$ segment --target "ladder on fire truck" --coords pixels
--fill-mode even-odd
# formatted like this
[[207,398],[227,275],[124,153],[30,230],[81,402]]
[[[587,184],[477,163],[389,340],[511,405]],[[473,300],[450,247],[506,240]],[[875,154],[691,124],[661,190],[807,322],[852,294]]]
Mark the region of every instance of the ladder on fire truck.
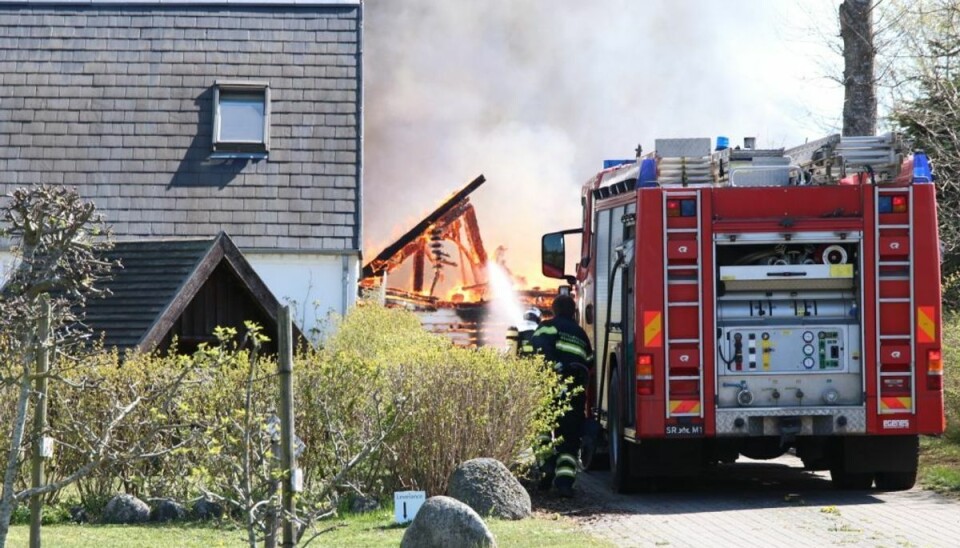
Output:
[[[703,288],[701,251],[702,237],[701,196],[697,190],[664,188],[662,209],[665,231],[663,247],[664,261],[664,296],[665,306],[663,322],[664,344],[664,354],[666,361],[665,391],[666,417],[703,417],[704,372],[703,339]],[[696,228],[673,228],[669,227],[668,201],[692,199],[696,202]],[[671,331],[670,315],[682,309],[692,312],[698,318],[695,338],[675,338]],[[678,258],[667,246],[678,240],[688,242],[695,248],[695,260]],[[671,286],[693,286],[697,300],[692,300],[689,291],[670,291]],[[696,368],[688,364],[691,358],[696,358]],[[690,388],[695,382],[697,395],[692,394]],[[671,294],[682,296],[671,298]]]
[[[905,187],[889,187],[875,186],[874,215],[876,222],[874,249],[876,260],[876,311],[879,336],[875,342],[878,367],[877,383],[878,409],[879,414],[914,413],[916,404],[916,389],[914,344],[916,340],[916,324],[914,296],[913,211],[913,185]],[[907,224],[883,222],[881,214],[881,197],[889,198],[892,204],[897,198],[905,199]],[[891,331],[884,326],[903,326],[904,304],[909,318],[909,331]],[[909,398],[907,398],[904,384],[909,384]]]

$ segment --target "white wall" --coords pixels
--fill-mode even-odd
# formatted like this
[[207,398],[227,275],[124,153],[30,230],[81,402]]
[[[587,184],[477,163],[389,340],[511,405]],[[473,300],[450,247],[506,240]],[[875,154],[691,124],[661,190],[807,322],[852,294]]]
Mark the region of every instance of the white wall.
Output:
[[324,328],[324,321],[330,312],[342,314],[355,303],[359,271],[359,257],[354,255],[293,254],[244,252],[247,259],[275,296],[281,303],[293,305],[294,319],[307,335]]

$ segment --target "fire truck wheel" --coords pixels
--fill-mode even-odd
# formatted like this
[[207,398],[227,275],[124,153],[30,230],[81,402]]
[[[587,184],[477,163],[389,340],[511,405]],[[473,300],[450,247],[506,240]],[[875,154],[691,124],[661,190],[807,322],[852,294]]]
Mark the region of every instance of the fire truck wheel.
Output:
[[878,472],[876,475],[876,485],[879,490],[886,491],[901,491],[910,489],[915,485],[917,472],[915,468],[914,470],[905,472]]
[[833,485],[838,489],[851,490],[867,490],[873,485],[873,473],[856,473],[844,471],[832,468],[830,472]]
[[601,446],[604,435],[599,425],[595,419],[588,419],[588,425],[582,438],[580,453],[580,458],[583,469],[592,471],[599,470],[608,470],[610,466],[609,454]]
[[628,493],[633,491],[634,487],[630,470],[630,446],[624,439],[622,388],[619,372],[615,369],[611,376],[608,389],[608,416],[609,458],[612,490],[616,493]]

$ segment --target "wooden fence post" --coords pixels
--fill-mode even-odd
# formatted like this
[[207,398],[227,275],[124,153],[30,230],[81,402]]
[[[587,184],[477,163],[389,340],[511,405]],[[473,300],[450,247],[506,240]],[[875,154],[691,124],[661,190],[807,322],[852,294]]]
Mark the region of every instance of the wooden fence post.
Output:
[[[44,456],[43,451],[44,432],[46,427],[48,403],[47,390],[47,375],[49,368],[49,341],[51,326],[51,310],[48,297],[44,295],[40,297],[41,316],[38,322],[35,389],[37,396],[37,401],[34,413],[33,431],[31,488],[38,488],[45,484]],[[31,548],[41,548],[42,505],[43,495],[34,495],[30,500],[30,512],[31,516],[29,537]]]
[[284,472],[282,484],[282,547],[289,548],[295,547],[297,529],[295,519],[294,488],[294,475],[296,466],[294,451],[294,414],[292,321],[289,306],[281,306],[278,315],[278,362],[280,389],[281,468]]

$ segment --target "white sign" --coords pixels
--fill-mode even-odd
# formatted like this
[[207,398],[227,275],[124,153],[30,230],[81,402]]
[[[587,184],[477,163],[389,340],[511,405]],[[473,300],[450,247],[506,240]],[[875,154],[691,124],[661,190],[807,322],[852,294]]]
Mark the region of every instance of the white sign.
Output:
[[400,524],[407,523],[413,520],[426,499],[426,493],[423,491],[402,491],[394,493],[395,521]]
[[883,422],[883,428],[888,429],[906,429],[910,428],[909,419],[884,419]]
[[46,436],[42,438],[40,450],[40,458],[52,458],[54,450],[54,438]]
[[293,469],[291,478],[292,480],[292,492],[298,493],[303,491],[303,472],[301,468],[298,467]]

